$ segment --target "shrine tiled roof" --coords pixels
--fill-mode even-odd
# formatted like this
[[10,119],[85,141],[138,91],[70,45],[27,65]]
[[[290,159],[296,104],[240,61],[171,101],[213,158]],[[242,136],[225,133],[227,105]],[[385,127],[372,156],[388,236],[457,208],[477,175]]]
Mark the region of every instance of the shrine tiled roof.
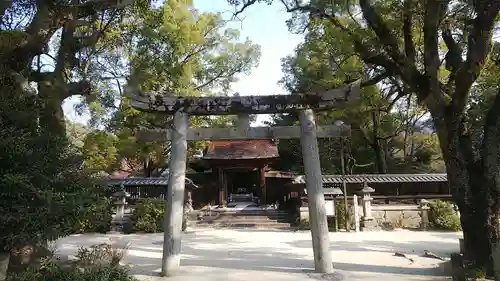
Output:
[[[121,179],[112,179],[108,181],[108,186],[118,186],[123,184],[125,186],[168,186],[168,176],[166,177],[137,177]],[[185,184],[188,185],[194,185],[194,184],[192,180],[188,178],[185,179]]]
[[211,141],[208,146],[204,154],[203,159],[212,160],[225,160],[248,159],[260,159],[275,158],[279,157],[277,145],[271,140],[232,140],[230,141]]
[[[442,182],[442,183],[447,182],[447,175],[443,173],[441,174],[361,174],[345,175],[345,182],[349,184],[357,184],[355,183],[363,184],[364,182],[371,183],[419,183]],[[322,182],[325,184],[340,184],[343,182],[342,175],[322,175]],[[293,179],[293,184],[305,184],[305,175],[300,175]]]

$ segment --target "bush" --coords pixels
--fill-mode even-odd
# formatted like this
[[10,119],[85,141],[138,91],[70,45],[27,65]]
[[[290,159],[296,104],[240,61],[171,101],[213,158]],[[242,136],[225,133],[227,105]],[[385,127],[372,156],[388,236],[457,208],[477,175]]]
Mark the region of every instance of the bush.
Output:
[[81,207],[82,209],[79,215],[75,220],[74,228],[73,233],[87,233],[91,232],[96,233],[105,233],[109,231],[111,227],[112,216],[113,208],[113,201],[109,198],[103,198],[100,194],[91,199],[87,205]]
[[125,255],[129,245],[125,244],[113,243],[109,244],[103,243],[104,244],[94,245],[89,248],[80,248],[76,254],[77,260],[70,263],[56,259],[50,256],[43,260],[39,266],[31,267],[23,272],[9,277],[8,281],[106,281],[135,281],[136,279],[128,275],[126,269],[120,266],[120,262]]
[[119,266],[120,261],[124,258],[128,250],[129,245],[128,243],[124,245],[112,244],[103,243],[103,244],[94,245],[89,248],[80,247],[76,255],[78,262],[77,261],[78,266],[84,268],[88,268],[98,266]]
[[133,224],[132,231],[137,232],[152,233],[163,232],[163,222],[165,205],[164,200],[150,199],[139,200],[135,208],[132,218]]
[[[164,219],[165,201],[156,199],[146,199],[138,201],[132,216],[132,225],[131,229],[124,230],[129,233],[135,232],[148,233],[156,233],[164,231]],[[188,219],[187,214],[183,214],[182,227],[182,231],[185,231],[187,227],[187,221]]]
[[11,276],[6,280],[11,281],[88,281],[136,281],[134,277],[128,275],[126,269],[120,267],[107,265],[108,266],[100,266],[82,270],[75,267],[63,267],[54,263],[52,263],[40,269],[30,269],[19,274]]
[[336,200],[335,204],[336,204],[335,208],[336,212],[336,217],[339,230],[340,229],[345,229],[346,225],[345,216],[346,212],[345,209],[345,205],[343,201],[340,201],[344,199],[338,199],[340,200]]
[[430,206],[429,221],[430,225],[436,229],[456,231],[461,231],[461,226],[460,219],[457,213],[454,208],[453,204],[443,201],[438,200],[431,202]]
[[295,223],[298,228],[304,230],[310,230],[310,224],[309,220],[297,218]]

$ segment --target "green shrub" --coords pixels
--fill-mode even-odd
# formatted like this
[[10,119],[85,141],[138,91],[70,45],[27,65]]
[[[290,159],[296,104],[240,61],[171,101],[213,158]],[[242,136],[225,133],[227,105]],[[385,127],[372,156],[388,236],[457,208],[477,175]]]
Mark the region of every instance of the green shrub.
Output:
[[308,220],[304,219],[297,218],[295,223],[298,228],[305,230],[309,230],[310,228],[310,222]]
[[[135,207],[132,217],[132,226],[124,231],[130,233],[136,232],[145,233],[154,233],[163,232],[164,226],[164,219],[165,201],[156,199],[143,199],[138,202]],[[188,218],[186,214],[183,214],[182,227],[182,231],[186,230],[188,223]]]
[[345,209],[345,205],[343,201],[340,201],[343,199],[338,199],[340,200],[336,200],[335,204],[336,216],[338,227],[340,229],[345,229],[346,225],[345,216],[346,212]]
[[92,200],[89,200],[85,206],[81,206],[82,209],[75,221],[73,233],[105,233],[109,231],[111,226],[113,207],[113,201],[109,198],[101,197],[100,195],[96,195]]
[[454,208],[453,204],[444,201],[436,200],[437,201],[432,201],[430,205],[429,222],[431,226],[437,229],[446,230],[457,231],[461,230],[461,226],[460,219],[457,213]]
[[151,199],[145,199],[141,200],[136,204],[134,212],[132,216],[132,220],[133,224],[132,229],[133,232],[154,233],[159,232],[163,232],[163,223],[165,204],[163,200]]
[[88,248],[80,247],[76,255],[76,261],[62,261],[50,255],[41,260],[40,264],[32,266],[22,272],[10,276],[7,281],[103,281],[135,281],[136,279],[128,275],[126,269],[120,266],[120,262],[124,257],[130,245],[111,241],[111,243],[105,243],[92,246]]
[[83,281],[137,281],[134,277],[128,275],[128,273],[124,268],[115,266],[102,266],[89,268],[84,270],[74,267],[63,267],[53,263],[40,269],[30,269],[21,273],[9,277],[7,281]]
[[120,261],[124,258],[127,252],[129,247],[129,243],[121,245],[115,243],[111,244],[105,243],[101,243],[103,244],[93,245],[88,248],[82,247],[78,249],[76,256],[78,260],[77,265],[82,268],[88,268],[98,266],[119,266]]

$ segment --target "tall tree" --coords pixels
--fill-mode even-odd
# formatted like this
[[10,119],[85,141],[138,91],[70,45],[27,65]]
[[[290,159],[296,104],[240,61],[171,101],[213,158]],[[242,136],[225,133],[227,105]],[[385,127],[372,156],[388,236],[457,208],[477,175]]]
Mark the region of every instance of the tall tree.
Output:
[[0,102],[2,106],[0,113],[0,122],[2,134],[0,176],[0,197],[3,201],[0,205],[0,252],[29,244],[33,245],[68,233],[72,219],[78,216],[80,209],[75,207],[89,193],[91,184],[86,184],[76,165],[74,151],[68,150],[65,121],[62,112],[62,103],[66,97],[77,95],[87,95],[91,93],[90,81],[80,75],[81,59],[89,54],[100,39],[107,33],[108,27],[120,21],[120,16],[125,12],[124,1],[83,1],[77,0],[63,1],[5,0],[0,5]]
[[[391,150],[394,141],[399,138],[407,126],[407,120],[412,118],[414,114],[404,114],[400,111],[401,97],[405,94],[403,88],[395,81],[386,81],[386,85],[375,85],[387,76],[386,75],[364,65],[355,52],[353,46],[343,39],[346,35],[331,24],[323,20],[313,20],[307,26],[304,42],[297,47],[294,54],[285,58],[282,63],[284,75],[281,84],[290,92],[320,92],[356,78],[363,77],[367,80],[362,95],[362,105],[346,110],[318,114],[318,122],[330,124],[338,120],[346,121],[353,129],[353,136],[350,140],[356,143],[355,147],[372,155],[373,165],[369,165],[369,172],[386,173],[396,164],[395,150]],[[338,143],[332,147],[330,144],[332,140],[318,141],[325,146],[325,155],[335,154],[338,160],[340,147]],[[324,159],[325,167],[338,162],[331,159]],[[287,118],[278,117],[281,124]],[[341,19],[347,22],[348,16]],[[412,110],[405,110],[406,113]]]
[[[169,95],[187,95],[194,96],[218,94],[228,94],[231,83],[235,82],[239,73],[247,73],[257,64],[260,56],[260,48],[248,40],[240,42],[238,31],[225,28],[226,22],[218,13],[199,13],[192,5],[192,1],[171,0],[165,3],[162,7],[143,10],[133,15],[132,20],[122,26],[122,36],[129,42],[125,49],[126,59],[129,64],[126,87],[135,88],[148,93],[157,92]],[[146,129],[168,128],[172,117],[141,112],[132,108],[126,98],[122,98],[118,110],[115,110],[106,128],[118,137],[118,153],[129,161],[141,164],[144,176],[155,176],[161,174],[167,167],[170,150],[169,142],[162,141],[144,141],[137,138],[138,130]],[[229,118],[190,117],[191,127],[219,125],[233,122]],[[190,154],[194,154],[203,147],[203,142],[190,142],[189,147]]]

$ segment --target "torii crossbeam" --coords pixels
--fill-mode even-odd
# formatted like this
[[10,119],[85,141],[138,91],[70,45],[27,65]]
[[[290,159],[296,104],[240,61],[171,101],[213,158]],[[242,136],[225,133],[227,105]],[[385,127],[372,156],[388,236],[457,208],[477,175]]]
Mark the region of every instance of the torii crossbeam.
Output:
[[[187,134],[187,140],[195,141],[210,140],[230,140],[253,139],[296,139],[300,138],[300,128],[293,126],[261,127],[248,127],[212,128],[189,128]],[[350,127],[348,126],[326,125],[328,126],[316,126],[317,138],[340,137],[347,137],[350,133]],[[142,130],[137,133],[137,138],[144,141],[171,141],[174,137],[174,132],[168,129],[164,130]]]
[[126,95],[131,99],[133,107],[140,110],[173,115],[180,110],[186,114],[199,116],[208,115],[223,115],[258,114],[286,113],[309,109],[313,109],[317,111],[332,109],[341,109],[358,100],[360,96],[360,79],[352,83],[318,94],[269,95],[265,96],[211,97],[184,97],[171,95],[167,93],[161,94],[141,94],[130,88],[126,90]]
[[[173,128],[161,131],[143,132],[138,136],[144,140],[171,140],[171,155],[169,165],[169,183],[166,196],[165,225],[162,267],[162,276],[173,275],[180,265],[182,213],[184,197],[187,145],[187,140],[208,140],[300,138],[301,142],[307,190],[315,266],[316,271],[322,273],[333,273],[332,261],[329,249],[328,227],[326,217],[325,201],[322,189],[321,173],[317,137],[338,137],[347,136],[350,131],[349,127],[328,126],[316,127],[313,109],[317,111],[335,109],[343,109],[360,99],[360,80],[319,94],[302,94],[267,96],[222,97],[177,97],[170,95],[157,95],[143,94],[128,88],[126,94],[131,100],[134,108],[144,111],[170,115],[174,115]],[[290,113],[299,112],[300,127],[249,128],[248,114]],[[239,115],[238,126],[234,128],[215,129],[209,128],[188,129],[188,115]]]

